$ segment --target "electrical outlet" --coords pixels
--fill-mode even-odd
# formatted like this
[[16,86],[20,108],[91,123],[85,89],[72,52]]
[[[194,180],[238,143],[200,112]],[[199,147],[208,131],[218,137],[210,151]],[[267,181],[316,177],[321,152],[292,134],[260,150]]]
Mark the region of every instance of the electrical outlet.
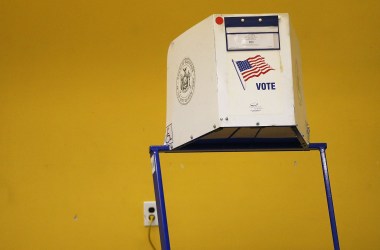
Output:
[[[156,202],[154,201],[145,201],[144,204],[144,226],[158,226],[158,220]],[[154,219],[152,223],[149,219],[149,216],[152,216],[150,215],[154,215]]]

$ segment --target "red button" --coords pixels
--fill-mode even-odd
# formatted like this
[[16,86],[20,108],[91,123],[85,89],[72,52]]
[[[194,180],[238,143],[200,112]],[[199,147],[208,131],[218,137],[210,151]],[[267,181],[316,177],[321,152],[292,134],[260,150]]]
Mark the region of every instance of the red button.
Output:
[[223,24],[224,20],[223,17],[218,16],[217,18],[216,16],[215,22],[219,25]]

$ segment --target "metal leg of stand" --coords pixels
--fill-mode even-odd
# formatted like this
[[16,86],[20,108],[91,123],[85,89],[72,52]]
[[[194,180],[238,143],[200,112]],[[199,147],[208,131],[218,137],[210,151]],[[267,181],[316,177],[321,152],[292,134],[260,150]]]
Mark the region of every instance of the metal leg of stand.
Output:
[[334,250],[340,250],[338,235],[335,217],[333,202],[331,188],[329,177],[328,170],[326,155],[325,150],[326,152],[327,144],[325,143],[314,143],[309,145],[310,150],[311,149],[316,149],[320,151],[324,181],[329,213],[330,221],[331,228],[334,246]]
[[165,146],[150,146],[150,152],[152,167],[152,171],[154,183],[155,196],[156,202],[158,219],[160,236],[161,246],[161,250],[170,250],[170,244],[168,228],[166,213],[165,202],[163,187],[159,155],[159,151],[164,151],[170,149]]

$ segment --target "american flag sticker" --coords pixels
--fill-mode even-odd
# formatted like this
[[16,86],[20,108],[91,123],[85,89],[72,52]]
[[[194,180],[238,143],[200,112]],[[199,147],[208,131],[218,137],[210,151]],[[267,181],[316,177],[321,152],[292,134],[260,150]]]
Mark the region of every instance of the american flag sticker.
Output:
[[257,77],[258,77],[267,73],[272,70],[274,70],[265,60],[261,55],[255,55],[257,56],[247,58],[246,60],[240,61],[236,61],[232,60],[233,63],[236,71],[238,75],[244,90],[245,90],[244,84],[243,83],[247,82],[250,78]]

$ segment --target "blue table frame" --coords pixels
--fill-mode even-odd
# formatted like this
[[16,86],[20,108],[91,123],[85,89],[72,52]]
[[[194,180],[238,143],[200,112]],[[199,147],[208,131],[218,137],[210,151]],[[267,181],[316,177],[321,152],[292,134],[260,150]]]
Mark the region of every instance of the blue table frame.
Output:
[[[162,179],[160,162],[159,155],[160,152],[171,152],[169,146],[164,145],[160,146],[150,146],[150,153],[152,166],[152,170],[154,185],[155,196],[156,202],[160,236],[161,245],[161,249],[166,250],[170,250],[170,243],[166,212],[163,185]],[[325,188],[331,229],[334,247],[335,250],[340,250],[337,228],[334,210],[333,201],[330,182],[329,178],[326,154],[327,144],[325,143],[310,143],[308,148],[304,150],[319,150],[321,159],[324,181]]]

